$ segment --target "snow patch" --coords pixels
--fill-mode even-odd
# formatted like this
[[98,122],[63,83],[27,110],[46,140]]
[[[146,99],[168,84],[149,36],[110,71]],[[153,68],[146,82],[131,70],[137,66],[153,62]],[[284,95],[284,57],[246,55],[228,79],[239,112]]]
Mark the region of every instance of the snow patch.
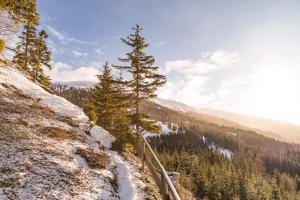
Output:
[[111,145],[115,140],[115,138],[108,132],[101,127],[97,126],[92,126],[94,127],[90,130],[91,136],[96,140],[94,141],[100,142],[100,144],[104,147],[109,149],[110,147],[111,149]]
[[215,145],[213,142],[209,145],[208,144],[208,148],[221,154],[225,157],[229,159],[232,157],[233,153],[231,150]]
[[67,116],[79,121],[86,122],[88,121],[88,117],[84,113],[82,109],[63,98],[49,93],[41,87],[35,83],[27,79],[19,70],[12,68],[1,67],[0,76],[0,83],[4,83],[10,85],[12,85],[23,92],[24,94],[36,99],[43,104],[48,106],[51,109],[60,115]]
[[143,199],[144,195],[143,189],[145,185],[141,180],[141,175],[134,166],[130,165],[125,161],[123,157],[116,152],[109,150],[113,141],[116,139],[108,132],[102,128],[98,126],[94,126],[90,131],[92,136],[95,141],[99,141],[102,146],[106,148],[105,152],[112,158],[111,168],[115,168],[117,177],[118,185],[118,193],[121,200],[136,200]]
[[[11,187],[7,188],[0,188],[0,199],[7,197],[4,193],[12,191],[19,195],[19,199],[47,199],[94,199],[109,200],[107,199],[135,200],[144,199],[145,194],[144,191],[145,186],[142,180],[142,176],[138,169],[128,162],[120,155],[116,152],[109,150],[115,138],[102,128],[98,126],[92,127],[90,131],[92,137],[87,137],[86,141],[73,140],[57,141],[50,139],[38,134],[38,130],[35,125],[22,127],[30,139],[26,139],[16,142],[12,141],[0,140],[0,168],[9,167],[10,173],[0,173],[0,179],[9,180],[12,176],[14,181],[21,184],[20,188],[17,183],[15,188]],[[0,66],[0,94],[5,88],[1,86],[1,83],[11,85],[20,90],[24,94],[33,98],[27,101],[38,101],[48,107],[61,116],[67,116],[80,122],[80,127],[88,127],[88,118],[80,108],[67,101],[66,99],[50,94],[41,87],[28,79],[17,69]],[[95,142],[99,142],[105,148],[104,152],[111,158],[111,162],[105,169],[97,170],[89,168],[84,159],[74,153],[77,148],[93,148],[99,151],[99,145]],[[41,127],[52,126],[57,126],[66,129],[74,128],[64,123],[54,116],[50,119],[36,114],[28,118],[29,124],[33,124],[34,117]],[[110,180],[116,176],[118,184],[118,191],[114,191]],[[76,129],[72,129],[80,134],[84,135],[83,129]],[[10,134],[0,132],[0,137],[6,137]],[[0,99],[8,103],[8,96]],[[23,113],[15,113],[20,118]],[[20,127],[16,126],[16,131],[20,131]],[[15,105],[22,101],[14,101]],[[32,168],[30,172],[27,168],[27,166]],[[11,117],[10,113],[4,113]]]
[[144,199],[145,194],[144,193],[145,184],[140,180],[142,179],[141,175],[134,166],[127,164],[129,163],[124,160],[125,159],[115,152],[111,151],[105,151],[112,156],[114,164],[116,167],[116,173],[118,181],[118,192],[120,199],[121,200],[137,200]]
[[162,122],[158,121],[157,123],[156,121],[156,125],[160,126],[161,130],[160,133],[156,134],[147,131],[143,133],[143,137],[145,138],[149,137],[153,137],[163,135],[167,135],[173,133],[178,133],[178,129],[179,129],[177,124],[171,123]]
[[[234,153],[230,150],[229,149],[218,146],[213,142],[210,144],[208,144],[208,148],[211,150],[213,150],[213,151],[221,154],[228,159],[232,159],[231,158],[233,154]],[[204,144],[205,144],[209,143],[207,142],[207,138],[204,136],[199,136],[202,140]]]

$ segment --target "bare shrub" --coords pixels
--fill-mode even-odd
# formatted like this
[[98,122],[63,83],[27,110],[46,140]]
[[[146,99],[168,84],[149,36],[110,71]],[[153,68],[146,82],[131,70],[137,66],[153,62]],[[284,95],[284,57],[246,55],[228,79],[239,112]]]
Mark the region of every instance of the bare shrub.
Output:
[[110,162],[110,158],[103,152],[99,151],[100,152],[95,152],[93,149],[89,148],[86,149],[78,148],[75,153],[78,155],[79,155],[84,158],[89,167],[93,168],[94,169],[102,169],[106,167],[109,163]]

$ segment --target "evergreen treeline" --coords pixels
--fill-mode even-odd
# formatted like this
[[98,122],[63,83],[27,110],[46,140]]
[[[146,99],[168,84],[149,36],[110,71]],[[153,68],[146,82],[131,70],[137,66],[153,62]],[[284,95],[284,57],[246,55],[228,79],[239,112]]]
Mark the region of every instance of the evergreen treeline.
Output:
[[[207,143],[206,145],[198,134],[191,131],[186,131],[182,133],[167,135],[163,135],[159,137],[154,137],[150,138],[150,142],[159,158],[168,171],[175,171],[180,173],[180,182],[184,187],[193,192],[195,196],[199,199],[206,197],[210,199],[226,200],[235,199],[266,200],[300,199],[300,179],[299,172],[295,174],[288,168],[282,169],[287,172],[280,172],[275,164],[271,170],[266,169],[273,164],[264,162],[265,157],[271,160],[276,161],[275,154],[269,155],[259,149],[247,148],[236,151],[230,159],[208,148]],[[288,163],[290,159],[294,159],[294,157],[289,157],[285,159],[285,163]]]
[[[46,42],[48,36],[45,30],[37,31],[37,27],[39,24],[39,14],[37,10],[36,0],[0,0],[0,12],[7,12],[13,23],[20,24],[23,26],[22,34],[19,37],[20,41],[17,45],[16,49],[16,53],[13,59],[13,61],[19,69],[28,75],[34,80],[49,88],[51,87],[50,80],[49,76],[45,75],[44,68],[51,70],[51,64],[50,66],[51,57],[51,53],[48,48]],[[0,39],[0,54],[5,48],[5,41],[2,39]]]
[[66,99],[76,105],[83,108],[84,107],[84,103],[87,99],[91,92],[90,89],[85,88],[81,88],[70,86],[63,84],[58,83],[54,83],[52,86],[52,90],[58,95]]
[[[151,102],[143,102],[143,111],[149,114],[159,121],[168,122],[179,124],[179,131],[177,134],[165,135],[158,137],[152,137],[149,139],[152,146],[155,150],[161,161],[167,170],[180,172],[181,176],[181,184],[194,193],[197,198],[201,199],[207,197],[210,199],[259,199],[300,199],[300,146],[274,140],[255,133],[251,131],[221,126],[203,121],[190,116],[188,113],[184,114],[163,107]],[[233,152],[233,156],[229,159],[209,147],[212,142],[221,147],[229,149]]]

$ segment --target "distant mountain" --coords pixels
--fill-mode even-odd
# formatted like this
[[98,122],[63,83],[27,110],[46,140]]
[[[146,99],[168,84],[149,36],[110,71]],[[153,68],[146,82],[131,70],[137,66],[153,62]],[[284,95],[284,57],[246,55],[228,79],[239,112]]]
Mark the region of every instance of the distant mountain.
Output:
[[169,100],[158,98],[152,100],[153,102],[165,107],[169,108],[170,109],[186,113],[186,112],[190,112],[194,110],[195,108],[192,107],[180,102]]
[[94,86],[95,86],[96,83],[92,82],[82,81],[72,81],[70,82],[53,82],[52,85],[53,90],[56,91],[59,89],[64,89],[77,88],[81,89],[90,88]]
[[199,119],[225,126],[229,126],[234,127],[241,128],[245,129],[246,128],[259,133],[267,137],[270,137],[279,140],[294,143],[300,143],[300,126],[278,121],[251,116],[244,115],[225,111],[214,110],[210,109],[198,108],[194,108],[185,104],[178,102],[170,100],[161,99],[157,98],[154,102],[168,108],[190,114]]

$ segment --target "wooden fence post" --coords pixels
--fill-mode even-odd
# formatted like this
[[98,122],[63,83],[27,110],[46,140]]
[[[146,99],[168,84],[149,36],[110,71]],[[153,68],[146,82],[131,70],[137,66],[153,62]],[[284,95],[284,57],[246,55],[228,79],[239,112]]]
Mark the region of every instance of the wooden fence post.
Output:
[[142,165],[142,171],[144,172],[145,165],[146,155],[146,151],[145,153],[146,150],[145,145],[145,141],[143,141],[143,152]]
[[163,200],[169,200],[168,189],[167,181],[166,181],[163,173],[161,170],[161,189]]

